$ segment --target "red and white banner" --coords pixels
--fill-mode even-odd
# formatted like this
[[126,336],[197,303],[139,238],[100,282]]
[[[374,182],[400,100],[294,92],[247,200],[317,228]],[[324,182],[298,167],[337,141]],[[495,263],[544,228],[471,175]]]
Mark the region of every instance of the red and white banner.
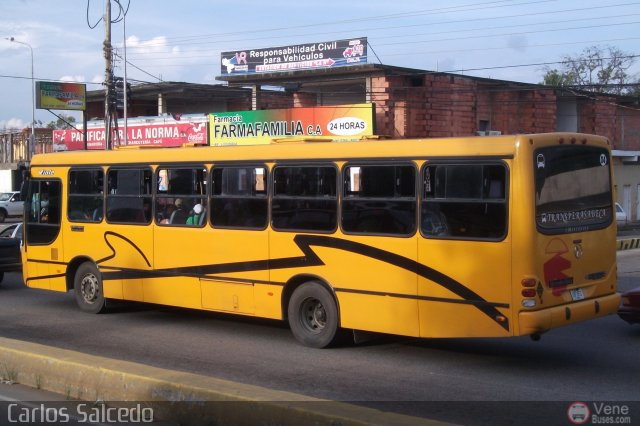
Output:
[[[129,125],[127,129],[128,136],[127,141],[127,146],[151,146],[174,147],[189,144],[204,145],[208,144],[207,122],[184,123]],[[53,130],[53,151],[80,150],[84,149],[83,133],[80,129]],[[105,150],[105,128],[87,128],[87,150]],[[113,137],[113,145],[124,144],[124,127],[119,127],[118,132],[119,138]]]

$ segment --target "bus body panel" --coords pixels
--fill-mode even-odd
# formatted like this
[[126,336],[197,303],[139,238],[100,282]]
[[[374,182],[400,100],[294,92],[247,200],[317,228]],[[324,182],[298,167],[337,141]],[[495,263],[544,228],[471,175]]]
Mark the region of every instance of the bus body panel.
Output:
[[[50,236],[48,240],[29,245],[24,245],[25,260],[23,258],[23,275],[27,286],[35,288],[66,291],[65,275],[66,267],[64,260],[65,247],[64,230],[58,222],[57,226],[44,225],[55,232],[46,232]],[[56,184],[63,189],[67,169],[63,167],[47,167],[43,168],[33,167],[32,174],[47,176],[47,182]],[[25,222],[34,221],[38,222],[38,226],[42,226],[41,221],[48,222],[43,218],[48,217],[46,210],[47,205],[44,199],[41,204],[27,212],[25,203]],[[23,239],[28,239],[26,227]],[[35,229],[32,234],[40,230]],[[56,218],[51,220],[55,222]]]
[[[529,165],[540,167],[536,162],[535,154],[540,148],[563,147],[572,143],[601,148],[608,151],[609,147],[605,138],[589,135],[576,136],[568,134],[554,134],[536,137],[522,136],[517,152],[514,179],[517,183],[513,185],[521,190],[513,192],[514,208],[512,215],[514,242],[514,253],[531,253],[527,256],[514,257],[513,305],[519,319],[515,327],[515,335],[525,335],[543,332],[556,327],[573,323],[584,319],[607,315],[616,312],[619,297],[616,293],[616,233],[615,218],[604,228],[591,231],[575,231],[552,234],[543,233],[536,225],[535,181]],[[536,292],[533,297],[522,295],[529,288]],[[589,175],[585,173],[583,186],[590,186]],[[524,280],[532,280],[533,287],[523,287]],[[534,306],[523,307],[527,300],[536,302]],[[612,172],[609,172],[610,182],[614,182]]]
[[[96,242],[98,254],[106,257],[95,257],[104,281],[114,281],[111,289],[113,298],[118,298],[118,291],[121,285],[122,298],[126,300],[154,302],[152,295],[144,290],[144,277],[154,269],[153,260],[153,233],[150,225],[137,225],[111,224],[102,228],[102,236]],[[110,297],[105,290],[105,296]]]
[[[271,231],[271,281],[285,283],[297,275],[317,277],[331,287],[339,302],[341,327],[413,336],[419,335],[416,293],[416,275],[413,269],[416,261],[416,243],[414,238],[401,238],[385,236],[364,236],[345,235],[340,232],[316,236],[287,232]],[[288,263],[301,265],[293,269],[286,268]]]
[[419,262],[429,269],[424,275],[419,277],[420,317],[421,337],[504,337],[512,334],[511,323],[511,242],[507,239],[498,242],[476,241],[438,240],[420,237],[419,242]]
[[520,335],[525,335],[538,334],[559,327],[594,318],[608,315],[616,312],[620,304],[620,296],[614,293],[591,299],[573,303],[566,305],[561,305],[534,311],[522,311],[519,313]]
[[[327,286],[337,301],[341,327],[419,337],[499,337],[540,333],[555,327],[605,315],[617,309],[615,250],[615,221],[593,230],[552,232],[536,227],[535,153],[539,149],[559,145],[572,140],[610,152],[604,137],[561,134],[330,144],[299,144],[250,147],[196,148],[43,154],[34,156],[31,169],[32,182],[59,180],[62,184],[62,210],[58,235],[50,243],[25,244],[23,263],[27,286],[66,292],[68,278],[73,279],[66,267],[81,258],[96,262],[102,275],[105,297],[280,319],[287,315],[286,304],[294,286],[316,280]],[[106,173],[111,166],[143,166],[155,171],[163,164],[200,164],[208,157],[216,160],[203,162],[207,170],[219,164],[269,164],[270,174],[280,161],[334,164],[338,173],[351,164],[371,162],[411,164],[415,165],[418,189],[423,190],[423,169],[430,164],[476,164],[504,165],[509,180],[504,198],[508,211],[505,236],[483,239],[428,237],[419,228],[410,235],[353,235],[342,231],[318,232],[275,230],[270,225],[264,230],[219,229],[208,223],[203,227],[165,226],[158,224],[108,224],[104,219],[95,223],[69,220],[67,208],[67,173],[75,167],[102,167]],[[424,195],[417,195],[416,218],[420,218]],[[532,281],[535,295],[525,292]],[[338,213],[342,202],[342,190],[338,195]]]

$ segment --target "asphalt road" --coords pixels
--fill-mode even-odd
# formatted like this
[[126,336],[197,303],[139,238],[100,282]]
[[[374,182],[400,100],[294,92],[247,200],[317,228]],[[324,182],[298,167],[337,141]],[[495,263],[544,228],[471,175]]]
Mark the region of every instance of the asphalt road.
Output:
[[[461,402],[486,401],[640,401],[638,356],[640,345],[640,326],[629,326],[615,315],[555,330],[544,335],[538,343],[526,337],[508,339],[424,340],[382,335],[364,344],[326,350],[311,349],[298,345],[286,326],[278,322],[136,303],[118,303],[105,315],[92,315],[80,312],[71,293],[65,294],[25,288],[19,273],[9,273],[0,287],[0,336],[171,369],[184,371],[332,400],[349,401],[414,415],[473,423],[474,414],[453,414]],[[619,290],[640,286],[640,250],[619,252]],[[454,405],[447,409],[432,401],[449,401]],[[512,403],[513,411],[519,411],[517,404]],[[486,412],[486,404],[476,408]]]

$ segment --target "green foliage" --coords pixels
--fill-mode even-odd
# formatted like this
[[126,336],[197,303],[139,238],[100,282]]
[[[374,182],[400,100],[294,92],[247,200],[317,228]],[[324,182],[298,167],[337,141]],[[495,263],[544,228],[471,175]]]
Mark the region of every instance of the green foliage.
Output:
[[564,55],[563,62],[559,70],[546,67],[542,84],[565,87],[569,86],[598,93],[607,93],[621,95],[630,95],[638,92],[638,85],[640,81],[627,73],[635,62],[635,56],[611,46],[604,47],[592,46],[584,50],[576,56]]
[[68,129],[73,128],[76,121],[75,117],[71,116],[67,116],[61,115],[56,121],[52,121],[48,123],[46,127],[50,129]]

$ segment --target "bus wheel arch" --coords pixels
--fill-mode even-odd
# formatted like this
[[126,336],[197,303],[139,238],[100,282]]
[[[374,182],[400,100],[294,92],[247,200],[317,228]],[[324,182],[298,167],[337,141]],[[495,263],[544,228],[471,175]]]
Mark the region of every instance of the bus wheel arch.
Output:
[[66,271],[66,276],[65,278],[67,291],[70,291],[74,289],[74,281],[77,270],[82,263],[88,262],[95,263],[91,258],[84,256],[80,256],[82,257],[77,257],[70,261],[67,266]]
[[343,334],[340,328],[340,314],[338,301],[332,288],[324,281],[313,276],[301,276],[293,279],[286,285],[283,294],[283,309],[294,337],[301,343],[308,347],[322,348],[334,345],[340,342]]
[[106,300],[103,289],[101,272],[93,261],[87,260],[77,265],[73,274],[73,287],[76,301],[81,310],[90,313],[98,314],[106,311]]

